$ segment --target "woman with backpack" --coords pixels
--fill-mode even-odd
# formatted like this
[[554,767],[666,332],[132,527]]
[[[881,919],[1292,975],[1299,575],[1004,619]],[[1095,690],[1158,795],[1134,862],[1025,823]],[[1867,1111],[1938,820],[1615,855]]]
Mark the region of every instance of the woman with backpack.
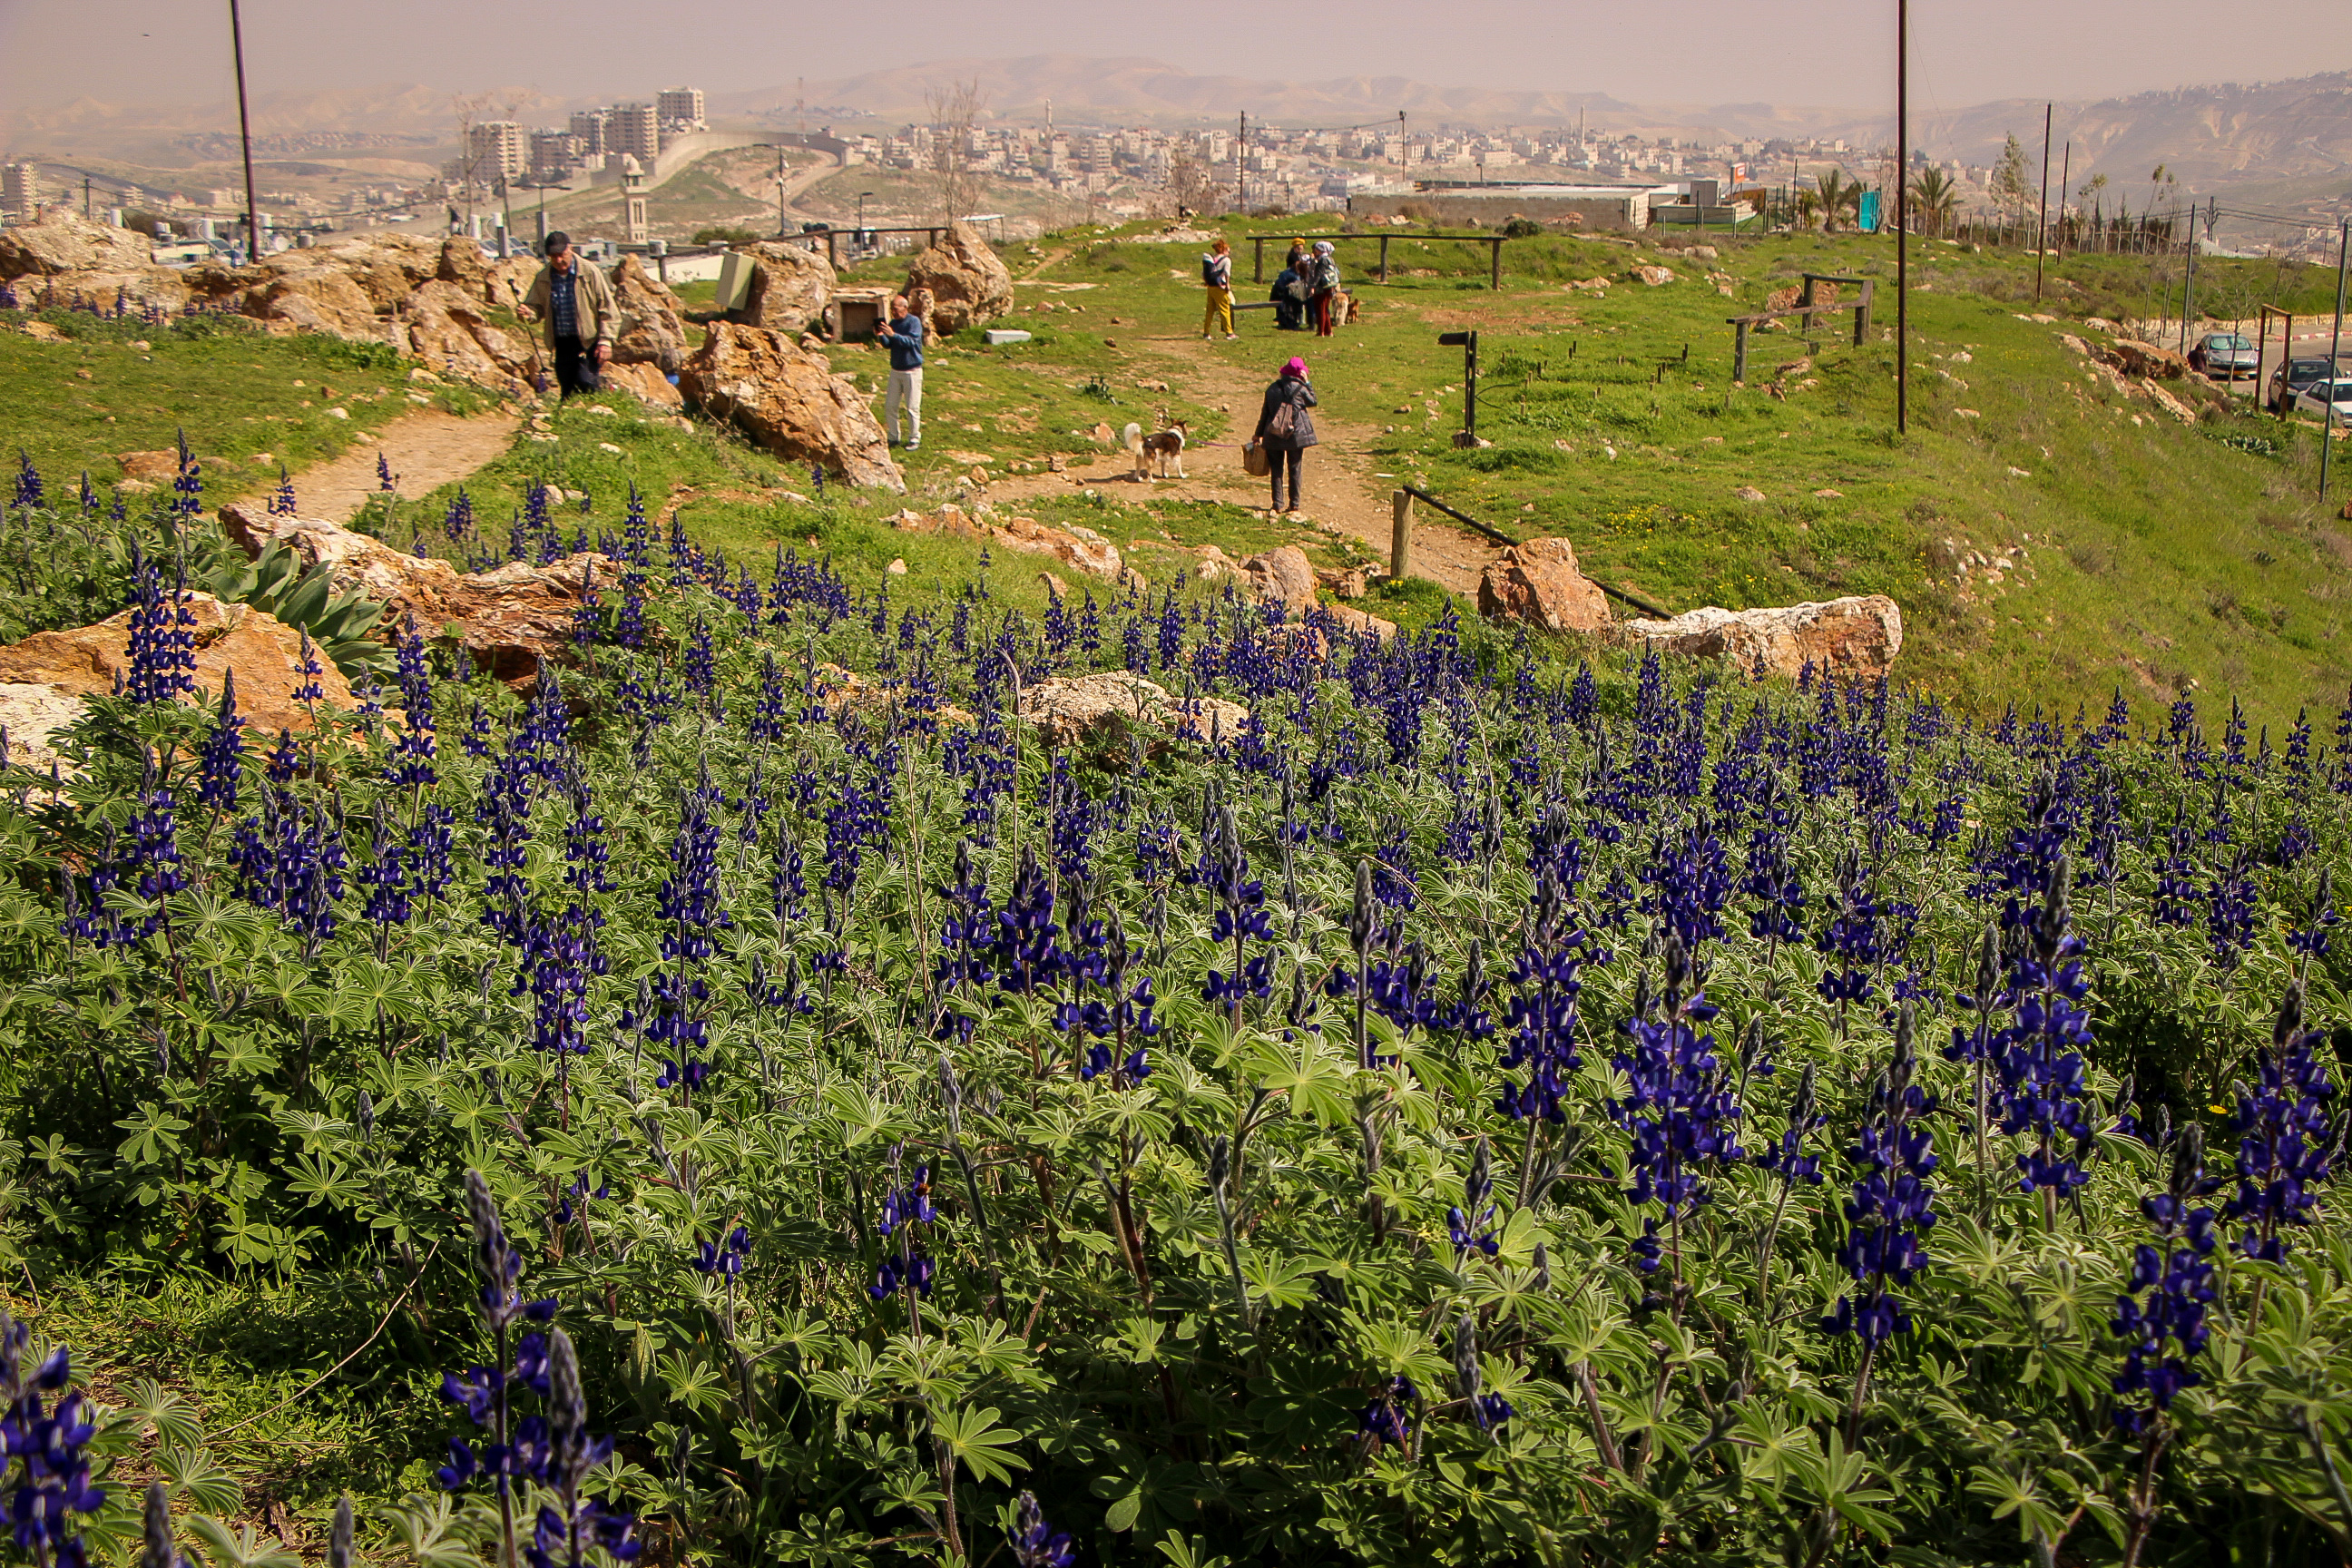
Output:
[[1206,292],[1206,304],[1202,335],[1205,342],[1211,339],[1217,325],[1221,322],[1227,341],[1236,341],[1231,286],[1232,262],[1229,241],[1220,237],[1214,241],[1212,252],[1202,256],[1202,282]]
[[1340,279],[1333,243],[1328,240],[1318,240],[1302,269],[1310,281],[1308,312],[1318,336],[1332,336],[1335,297],[1339,291]]
[[[1303,358],[1289,358],[1276,380],[1266,389],[1252,442],[1264,447],[1271,482],[1272,510],[1296,512],[1301,509],[1303,451],[1318,442],[1309,411],[1318,405]],[[1287,472],[1287,502],[1286,506],[1286,468]]]

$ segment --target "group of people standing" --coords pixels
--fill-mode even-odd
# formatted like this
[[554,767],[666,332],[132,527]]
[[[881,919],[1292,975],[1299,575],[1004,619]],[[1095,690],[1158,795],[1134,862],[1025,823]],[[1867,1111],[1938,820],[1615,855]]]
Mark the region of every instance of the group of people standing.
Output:
[[[1269,298],[1275,307],[1277,330],[1313,330],[1318,337],[1332,335],[1340,276],[1333,244],[1328,240],[1316,241],[1311,248],[1303,238],[1294,238]],[[1231,246],[1222,237],[1202,258],[1205,306],[1201,337],[1212,341],[1221,330],[1227,342],[1236,340],[1233,298]]]

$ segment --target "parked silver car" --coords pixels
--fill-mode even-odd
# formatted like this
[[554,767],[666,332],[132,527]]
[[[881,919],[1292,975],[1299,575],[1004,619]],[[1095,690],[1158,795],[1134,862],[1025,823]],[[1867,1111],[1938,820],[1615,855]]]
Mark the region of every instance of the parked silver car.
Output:
[[2231,381],[2242,375],[2251,377],[2260,374],[2260,354],[2253,342],[2241,333],[2215,332],[2203,335],[2190,350],[2188,358],[2190,368],[2214,379]]
[[2315,382],[2295,398],[2294,407],[2297,413],[2318,415],[2339,426],[2352,426],[2352,379]]

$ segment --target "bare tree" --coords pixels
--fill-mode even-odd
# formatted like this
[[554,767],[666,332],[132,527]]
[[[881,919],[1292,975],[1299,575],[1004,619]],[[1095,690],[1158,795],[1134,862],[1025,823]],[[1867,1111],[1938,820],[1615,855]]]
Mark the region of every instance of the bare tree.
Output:
[[1170,167],[1165,188],[1169,200],[1178,211],[1198,213],[1208,207],[1215,195],[1215,184],[1194,148],[1186,144],[1176,151]]
[[983,102],[976,79],[927,89],[926,97],[932,135],[931,165],[942,223],[951,224],[969,216],[978,205],[979,175],[971,160],[971,144]]
[[458,171],[469,232],[474,213],[474,195],[480,173],[481,157],[474,132],[475,127],[488,118],[491,103],[491,94],[482,93],[469,96],[455,96],[451,101],[458,121],[458,155],[455,164]]

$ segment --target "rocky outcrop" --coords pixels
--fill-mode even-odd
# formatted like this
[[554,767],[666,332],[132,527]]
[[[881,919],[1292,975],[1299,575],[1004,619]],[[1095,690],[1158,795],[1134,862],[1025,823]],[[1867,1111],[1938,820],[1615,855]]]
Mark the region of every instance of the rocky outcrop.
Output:
[[0,752],[7,763],[45,773],[58,763],[65,773],[79,771],[63,763],[57,749],[57,734],[80,716],[84,705],[80,696],[47,683],[0,682],[0,736],[5,736],[5,748]]
[[1659,287],[1673,283],[1675,279],[1675,273],[1664,266],[1640,265],[1630,269],[1629,278],[1639,281],[1649,287]]
[[1097,747],[1125,741],[1131,729],[1142,728],[1160,732],[1150,750],[1164,749],[1166,735],[1202,741],[1235,735],[1247,717],[1247,709],[1218,698],[1198,697],[1188,702],[1171,697],[1163,687],[1126,671],[1106,671],[1080,678],[1051,678],[1022,688],[1018,715],[1035,725],[1047,745],[1059,748]]
[[1014,298],[1010,270],[973,226],[960,220],[952,224],[940,243],[918,254],[910,267],[905,291],[928,289],[933,300],[927,321],[937,332],[950,333],[996,319],[1011,310]]
[[387,606],[382,625],[387,633],[398,631],[411,618],[428,636],[454,624],[459,644],[480,668],[512,685],[533,684],[545,658],[569,658],[573,620],[587,590],[608,590],[617,582],[618,565],[593,552],[570,556],[545,566],[513,562],[484,574],[459,574],[447,561],[415,556],[329,521],[271,516],[256,505],[233,502],[220,512],[225,532],[250,556],[257,557],[273,544],[284,544],[307,569],[324,562],[330,582],[338,592],[354,588]]
[[1243,563],[1240,570],[1249,591],[1262,605],[1280,604],[1286,618],[1303,616],[1317,604],[1317,580],[1313,566],[1300,547],[1286,545],[1254,556]]
[[[274,735],[280,730],[307,731],[310,726],[309,710],[293,694],[303,683],[299,631],[252,607],[191,593],[186,603],[195,617],[195,702],[215,702],[229,672],[234,671],[238,707],[255,734]],[[51,702],[110,691],[129,674],[130,610],[84,627],[38,633],[0,649],[0,686],[46,688]],[[316,678],[328,706],[353,707],[349,683],[331,662],[320,657],[322,672]]]
[[530,389],[537,363],[532,344],[494,325],[480,297],[457,283],[434,279],[405,296],[387,331],[392,342],[436,373],[520,394]]
[[1867,595],[1789,606],[1733,611],[1709,606],[1664,621],[1633,619],[1617,628],[1625,639],[1684,656],[1726,659],[1739,670],[1795,677],[1808,665],[1850,677],[1872,679],[1886,673],[1902,647],[1902,620],[1898,605],[1885,595]]
[[632,394],[649,407],[674,413],[683,407],[683,397],[677,386],[656,364],[616,363],[606,365],[599,377],[606,386]]
[[611,277],[621,316],[614,344],[613,361],[617,364],[650,364],[667,375],[678,373],[686,354],[686,337],[682,301],[632,254],[625,257]]
[[1041,524],[1030,518],[1015,516],[1003,524],[991,528],[991,537],[1003,548],[1028,553],[1047,555],[1077,571],[1115,581],[1121,574],[1124,565],[1119,552],[1106,537],[1077,524],[1060,529]]
[[837,279],[832,265],[821,252],[781,241],[764,241],[741,248],[756,263],[744,304],[736,314],[742,324],[759,327],[793,337],[822,322]]
[[1077,524],[1063,529],[1044,525],[1026,516],[1015,516],[1001,523],[990,519],[974,517],[950,502],[929,513],[908,509],[889,520],[898,531],[967,538],[1024,553],[1049,556],[1078,572],[1119,582],[1129,575],[1119,551],[1101,534]]
[[152,266],[152,241],[144,234],[88,220],[64,208],[51,208],[34,222],[0,228],[0,279],[15,279],[28,275],[50,276],[95,271],[123,273],[143,270]]
[[828,362],[772,331],[724,321],[711,322],[702,346],[683,363],[679,389],[689,401],[742,428],[768,450],[795,461],[818,463],[853,483],[902,492],[906,487],[877,420],[849,378],[834,374]]
[[1571,542],[1551,537],[1526,542],[1515,546],[1483,573],[1478,594],[1479,614],[1489,619],[1520,621],[1553,632],[1601,630],[1612,623],[1608,602],[1601,588],[1580,572]]
[[2189,368],[2186,359],[2179,353],[2156,344],[2132,339],[2120,339],[2104,352],[2094,350],[2095,355],[2129,376],[2141,378],[2177,379],[2187,375]]

